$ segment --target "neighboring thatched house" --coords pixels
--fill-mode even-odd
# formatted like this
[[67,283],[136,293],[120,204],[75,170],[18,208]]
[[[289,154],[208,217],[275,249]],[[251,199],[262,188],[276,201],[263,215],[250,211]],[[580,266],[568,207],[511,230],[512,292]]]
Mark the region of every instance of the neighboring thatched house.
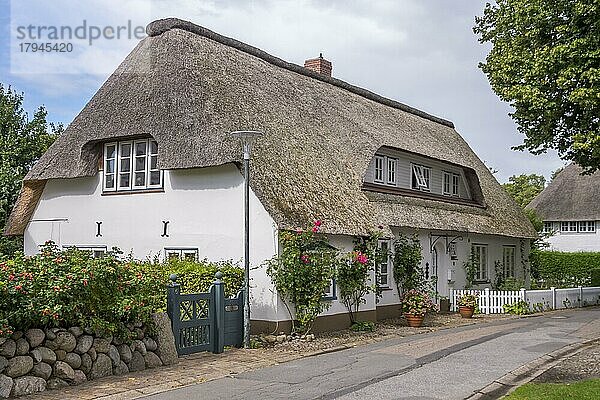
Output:
[[537,215],[544,221],[544,232],[551,235],[545,240],[550,244],[550,249],[567,252],[588,251],[600,251],[600,235],[598,231],[600,216],[600,171],[590,175],[581,175],[583,169],[575,164],[570,164],[553,179],[549,185],[526,207],[536,211]]
[[[465,280],[463,265],[473,250],[479,257],[477,277],[481,287],[491,284],[497,264],[516,277],[524,277],[530,238],[536,235],[530,223],[459,134],[452,123],[331,77],[331,65],[321,58],[308,61],[307,68],[288,63],[258,49],[179,19],[153,21],[147,28],[148,37],[140,42],[26,177],[22,192],[8,224],[7,234],[24,235],[26,253],[35,253],[40,245],[50,238],[62,246],[76,246],[101,252],[115,245],[139,258],[155,255],[240,260],[243,254],[243,179],[240,171],[241,147],[228,132],[249,129],[266,133],[253,148],[251,182],[251,264],[259,268],[252,270],[252,315],[255,329],[269,330],[284,327],[289,318],[261,264],[278,253],[278,231],[304,226],[319,218],[332,244],[350,251],[354,237],[382,226],[390,239],[400,233],[418,233],[423,251],[423,267],[429,276],[439,276],[437,290],[447,296],[451,288],[463,288]],[[363,318],[374,319],[398,314],[398,300],[389,263],[380,266],[382,284],[389,287],[377,304],[372,294],[361,307]],[[343,306],[336,301],[316,329],[331,328],[347,324]],[[382,246],[392,247],[389,239]]]

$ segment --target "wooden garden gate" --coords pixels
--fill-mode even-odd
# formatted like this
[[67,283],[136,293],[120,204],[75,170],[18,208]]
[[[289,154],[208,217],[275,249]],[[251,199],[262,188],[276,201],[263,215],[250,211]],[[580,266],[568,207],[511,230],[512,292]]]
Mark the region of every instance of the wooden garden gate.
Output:
[[177,281],[177,275],[173,274],[167,287],[167,312],[170,317],[177,351],[179,355],[183,355],[206,351],[217,353],[222,353],[225,346],[233,346],[240,347],[243,342],[243,290],[234,298],[224,298],[224,285],[221,280],[222,272],[217,272],[215,281],[207,293],[181,294],[181,288]]

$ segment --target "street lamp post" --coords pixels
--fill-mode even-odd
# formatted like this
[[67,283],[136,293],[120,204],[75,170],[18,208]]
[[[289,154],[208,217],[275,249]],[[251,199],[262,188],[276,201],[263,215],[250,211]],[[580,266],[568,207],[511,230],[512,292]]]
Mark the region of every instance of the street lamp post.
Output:
[[257,131],[236,131],[231,133],[231,135],[240,139],[242,143],[243,147],[244,179],[244,266],[245,270],[244,277],[244,348],[250,348],[250,303],[249,298],[250,294],[249,275],[250,271],[249,252],[249,200],[249,190],[251,146],[255,139],[263,134]]

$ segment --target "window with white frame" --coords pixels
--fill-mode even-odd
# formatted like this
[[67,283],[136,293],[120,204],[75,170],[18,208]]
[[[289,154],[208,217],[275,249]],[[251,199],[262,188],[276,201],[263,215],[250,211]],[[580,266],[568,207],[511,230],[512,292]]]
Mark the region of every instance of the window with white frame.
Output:
[[81,251],[83,251],[90,252],[93,258],[101,258],[105,256],[107,252],[107,247],[105,246],[82,245],[81,245],[63,245],[63,249],[75,248]]
[[162,187],[162,173],[158,167],[158,146],[156,141],[152,139],[142,139],[138,140],[133,140],[108,143],[104,145],[104,167],[103,188],[105,192],[114,191],[124,191],[149,189]]
[[394,158],[386,157],[387,161],[387,184],[395,185],[396,183],[396,159]]
[[516,248],[513,246],[503,246],[503,271],[504,277],[515,277],[515,256]]
[[331,300],[336,299],[335,283],[335,279],[331,279],[329,285],[325,290],[322,296],[325,299]]
[[488,250],[487,245],[483,244],[474,244],[472,247],[474,261],[476,268],[475,281],[486,281],[488,278]]
[[585,233],[596,232],[596,221],[562,221],[560,226],[561,228],[561,232],[566,232],[576,233],[574,232]]
[[379,241],[379,248],[382,253],[386,255],[384,259],[377,265],[377,274],[378,286],[386,288],[390,286],[389,273],[389,241]]
[[411,185],[412,189],[426,191],[430,191],[431,172],[431,168],[421,165],[413,164],[411,170],[412,168],[411,181]]
[[543,227],[543,233],[552,233],[554,230],[553,226],[553,222],[545,221],[544,220]]
[[578,231],[581,232],[595,232],[596,230],[596,222],[594,221],[579,221],[578,224]]
[[459,174],[447,172],[443,172],[443,194],[450,196],[459,196],[460,176]]
[[198,248],[165,248],[165,259],[168,260],[198,261]]
[[374,181],[379,183],[383,183],[384,181],[384,157],[382,156],[375,156],[374,177]]

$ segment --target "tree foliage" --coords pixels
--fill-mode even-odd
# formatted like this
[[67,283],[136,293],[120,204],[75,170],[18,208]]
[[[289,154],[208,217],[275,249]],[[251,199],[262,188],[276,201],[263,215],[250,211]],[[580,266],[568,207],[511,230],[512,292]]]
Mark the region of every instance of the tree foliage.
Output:
[[544,176],[535,174],[526,175],[525,173],[520,175],[514,175],[510,177],[508,183],[503,184],[504,188],[520,207],[524,208],[526,206],[544,189],[546,180],[545,180]]
[[498,0],[485,5],[482,17],[476,17],[474,31],[479,37],[480,43],[490,43],[492,48],[485,61],[479,66],[487,76],[494,91],[502,100],[510,103],[514,110],[511,116],[517,124],[519,131],[525,135],[524,143],[515,149],[529,151],[533,154],[540,154],[549,149],[556,149],[563,159],[575,161],[590,173],[600,167],[600,52],[600,0],[535,0]]
[[[6,89],[0,83],[0,228],[4,229],[6,222],[18,195],[23,178],[32,166],[54,141],[56,137],[62,130],[62,126],[56,126],[47,122],[47,112],[43,107],[39,107],[30,119],[23,107],[23,95],[14,91],[10,87]],[[17,250],[21,249],[21,239],[0,237],[0,256],[5,255],[11,256]]]

